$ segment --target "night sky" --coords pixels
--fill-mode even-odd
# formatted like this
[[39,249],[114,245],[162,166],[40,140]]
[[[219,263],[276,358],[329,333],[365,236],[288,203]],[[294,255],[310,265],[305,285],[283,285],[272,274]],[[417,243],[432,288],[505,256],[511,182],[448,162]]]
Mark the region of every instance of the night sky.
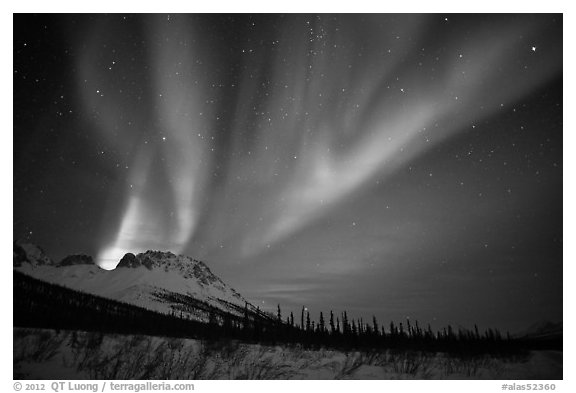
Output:
[[522,330],[538,321],[562,321],[562,15],[118,15],[14,15],[14,240],[30,241],[43,247],[54,260],[74,253],[92,254],[101,266],[112,269],[124,253],[153,249],[185,254],[206,262],[213,272],[263,309],[274,310],[278,302],[286,313],[306,305],[315,319],[321,310],[348,311],[350,316],[388,320],[417,319],[437,327],[447,324]]

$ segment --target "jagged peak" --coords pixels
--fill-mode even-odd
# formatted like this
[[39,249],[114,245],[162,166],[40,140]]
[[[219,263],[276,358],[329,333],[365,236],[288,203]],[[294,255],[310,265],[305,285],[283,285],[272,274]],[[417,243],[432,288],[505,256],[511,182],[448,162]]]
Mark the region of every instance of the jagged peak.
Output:
[[233,297],[245,301],[245,299],[235,290],[224,283],[219,277],[215,275],[205,263],[199,260],[183,255],[177,255],[169,251],[146,250],[148,251],[136,254],[132,253],[126,253],[118,263],[117,268],[145,268],[149,270],[162,270],[166,272],[175,272],[179,274],[184,278],[193,280],[205,287],[213,287],[225,291],[230,291]]
[[[130,253],[125,254],[119,262],[116,268],[135,268],[144,267],[150,270],[157,269],[161,269],[167,272],[176,272],[180,274],[185,278],[195,280],[203,286],[215,286],[221,288],[227,287],[221,279],[212,273],[208,266],[203,262],[184,255],[177,255],[169,251],[148,250],[144,252],[136,254]],[[13,263],[15,267],[20,267],[24,263],[28,263],[33,266],[48,265],[56,267],[63,267],[77,265],[96,265],[92,256],[83,254],[71,255],[63,258],[58,264],[51,260],[40,247],[30,243],[14,242],[14,254]],[[235,293],[234,289],[230,289]]]
[[[169,251],[151,250],[147,250],[147,251],[143,253],[139,253],[138,255],[142,255],[151,257],[156,258],[170,258],[177,257],[177,255]],[[181,256],[183,255],[178,255]]]
[[118,264],[116,268],[131,268],[138,267],[141,265],[139,261],[133,253],[126,253],[121,259]]
[[13,243],[13,266],[21,266],[22,263],[28,263],[35,266],[40,265],[55,265],[54,261],[46,255],[45,251],[40,247],[32,243],[17,241]]
[[202,284],[207,285],[216,284],[225,285],[220,279],[212,273],[208,266],[203,262],[184,255],[177,255],[168,251],[163,251],[149,250],[145,252],[136,254],[128,253],[124,255],[117,266],[117,268],[135,268],[144,267],[150,270],[160,268],[166,271],[178,271],[186,278],[193,278],[197,280]]
[[[131,277],[135,278],[138,287],[149,285],[156,291],[162,288],[166,288],[171,291],[181,291],[186,294],[192,293],[199,294],[201,298],[210,299],[218,304],[232,303],[239,304],[247,303],[245,299],[233,288],[224,283],[220,278],[213,274],[207,265],[203,262],[184,255],[177,255],[171,252],[150,250],[136,254],[127,252],[118,263],[117,268],[123,271],[118,274],[101,269],[93,269],[97,266],[91,256],[82,254],[68,256],[56,263],[46,256],[41,248],[32,244],[14,242],[14,269],[31,269],[32,273],[64,278],[68,277],[75,280],[84,273],[100,281],[104,277],[109,277],[113,280],[120,277],[131,282]],[[54,268],[45,270],[41,267],[47,266]],[[107,284],[103,284],[100,289],[105,290]],[[173,275],[180,276],[184,281]],[[133,273],[126,270],[134,270]],[[136,286],[132,284],[131,288]]]

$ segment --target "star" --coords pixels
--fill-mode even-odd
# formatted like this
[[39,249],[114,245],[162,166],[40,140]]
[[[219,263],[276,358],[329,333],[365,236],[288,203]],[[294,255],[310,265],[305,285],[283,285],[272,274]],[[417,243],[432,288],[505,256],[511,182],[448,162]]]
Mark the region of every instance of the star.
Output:
[[[298,313],[306,302],[315,310],[345,309],[349,289],[361,285],[373,296],[352,293],[350,301],[362,308],[347,311],[360,317],[365,308],[381,319],[379,301],[390,290],[406,292],[402,280],[366,276],[363,270],[385,260],[386,270],[367,270],[376,276],[390,269],[400,276],[415,278],[409,288],[429,287],[447,304],[435,318],[469,326],[475,324],[506,328],[509,319],[519,326],[541,310],[527,310],[523,303],[535,288],[524,284],[511,302],[518,309],[501,325],[497,316],[509,313],[504,305],[488,317],[482,312],[470,316],[451,295],[456,286],[442,287],[443,278],[431,283],[421,269],[434,273],[437,258],[445,269],[458,260],[458,273],[480,285],[496,257],[506,271],[525,278],[538,271],[551,286],[561,260],[559,219],[562,209],[546,209],[561,196],[561,99],[561,30],[561,18],[550,16],[473,17],[421,16],[422,22],[412,30],[404,16],[320,16],[317,21],[288,16],[259,18],[259,29],[248,16],[164,16],[151,18],[115,16],[45,20],[62,23],[64,32],[84,23],[75,46],[51,40],[62,38],[58,32],[42,31],[41,17],[21,21],[14,67],[16,109],[14,179],[14,235],[39,237],[43,246],[60,258],[81,245],[96,255],[110,248],[173,250],[212,263],[253,293],[264,293],[274,307],[273,286],[286,279],[305,286],[302,277],[323,284],[323,269],[334,271],[330,297],[309,290],[286,300]],[[556,264],[550,269],[522,245],[537,237]],[[102,238],[82,237],[80,220],[103,226]],[[406,312],[416,317],[427,300],[405,295]],[[511,52],[494,46],[492,56],[481,56],[493,39],[517,43]],[[114,37],[99,33],[108,19],[118,19]],[[483,296],[470,293],[465,300],[481,307],[493,306]],[[85,207],[110,199],[105,217]],[[259,265],[258,280],[245,273],[245,266]],[[372,48],[364,47],[364,25],[371,33]],[[519,249],[497,255],[514,240]],[[536,43],[544,45],[547,51],[535,58]],[[447,248],[442,240],[451,242],[456,231],[459,240]],[[526,94],[534,84],[543,94]],[[52,234],[53,222],[62,223],[60,231]],[[519,194],[537,195],[539,204]],[[77,56],[97,61],[77,63]],[[507,296],[505,284],[495,294]],[[67,204],[83,196],[86,203]],[[537,306],[553,305],[548,298]]]

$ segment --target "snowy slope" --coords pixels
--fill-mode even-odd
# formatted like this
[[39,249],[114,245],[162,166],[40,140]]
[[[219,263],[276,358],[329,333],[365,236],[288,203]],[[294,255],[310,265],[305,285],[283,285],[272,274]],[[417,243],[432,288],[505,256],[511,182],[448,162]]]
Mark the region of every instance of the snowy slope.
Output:
[[169,252],[149,251],[137,255],[129,254],[122,258],[117,268],[113,270],[105,270],[94,264],[89,256],[82,255],[65,257],[61,263],[54,263],[37,247],[27,244],[14,244],[14,269],[32,277],[80,291],[129,303],[164,313],[175,311],[184,313],[195,319],[204,319],[197,313],[192,312],[186,303],[204,302],[221,310],[241,315],[247,301],[243,297],[212,273],[204,263],[185,256],[178,256]]

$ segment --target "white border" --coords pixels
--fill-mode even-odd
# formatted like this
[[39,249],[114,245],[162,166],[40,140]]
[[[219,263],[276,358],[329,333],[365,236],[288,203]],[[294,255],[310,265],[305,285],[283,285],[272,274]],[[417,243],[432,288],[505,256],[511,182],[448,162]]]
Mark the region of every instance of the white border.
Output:
[[[222,0],[211,2],[177,1],[160,1],[143,3],[139,1],[100,0],[89,3],[70,0],[58,1],[25,0],[2,2],[1,24],[3,47],[7,53],[0,65],[2,69],[3,86],[10,87],[9,92],[13,91],[12,69],[14,65],[8,59],[13,53],[13,32],[12,13],[45,12],[59,13],[84,12],[146,13],[151,12],[240,13],[251,12],[256,13],[303,12],[310,13],[407,12],[440,13],[479,12],[564,13],[564,69],[570,71],[575,69],[573,53],[575,32],[574,2],[549,0],[542,2],[484,0],[479,2],[437,0],[433,1],[415,0],[407,2],[393,2],[366,0],[357,0],[340,4],[327,0],[318,1],[292,0],[287,2]],[[574,87],[574,78],[572,72],[565,72],[564,77],[564,107],[569,109],[564,112],[564,233],[564,330],[570,333],[565,336],[564,381],[555,381],[558,391],[575,391],[574,360],[570,355],[574,347],[573,331],[575,326],[573,309],[574,291],[574,271],[575,251],[569,246],[576,244],[570,224],[576,222],[575,209],[570,202],[576,200],[576,195],[572,173],[576,172],[576,167],[571,149],[576,147],[574,118],[566,116],[572,106],[571,93]],[[379,387],[412,391],[475,392],[500,392],[503,381],[294,381],[287,382],[271,381],[238,381],[233,383],[234,391],[246,392],[274,390],[280,392],[297,390],[310,391],[314,389],[328,388],[332,391],[347,391],[352,389],[371,390]],[[2,391],[13,392],[12,381],[12,279],[9,252],[12,240],[13,192],[5,190],[2,194],[2,232],[0,237],[3,265],[0,283],[4,308],[4,321],[0,327],[3,347],[0,368],[1,372],[0,386]],[[2,98],[3,136],[7,139],[0,146],[0,172],[2,181],[13,184],[13,99],[6,94]],[[196,381],[196,391],[218,390],[231,387],[232,382]]]

